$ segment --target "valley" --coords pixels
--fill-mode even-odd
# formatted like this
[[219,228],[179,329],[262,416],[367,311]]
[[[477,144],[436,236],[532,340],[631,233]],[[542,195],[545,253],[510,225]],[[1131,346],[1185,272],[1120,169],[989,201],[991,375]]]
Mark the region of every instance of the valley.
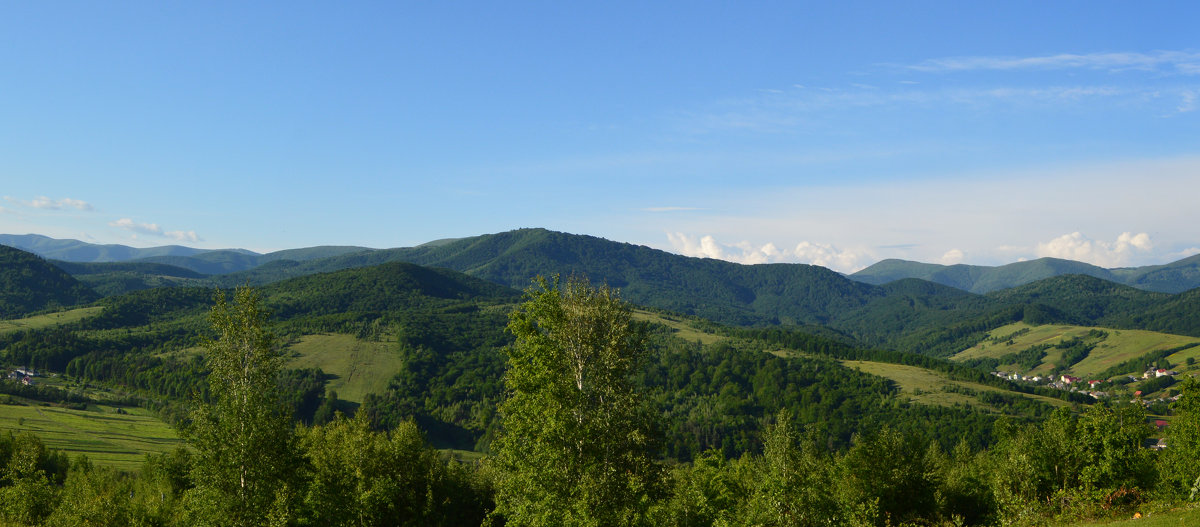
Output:
[[[144,461],[184,445],[176,428],[188,425],[191,409],[217,398],[209,382],[210,309],[221,288],[254,283],[281,361],[274,385],[279,404],[304,431],[346,425],[338,411],[374,434],[418,430],[428,445],[461,460],[489,459],[502,435],[509,351],[519,344],[505,327],[531,294],[531,277],[581,277],[613,287],[630,306],[630,323],[644,333],[643,358],[629,378],[659,424],[656,457],[671,466],[690,467],[714,456],[753,463],[770,452],[767,438],[780,419],[819,438],[828,458],[844,464],[882,432],[958,456],[999,456],[1047,428],[1098,419],[1110,412],[1144,412],[1142,420],[1172,421],[1171,403],[1200,371],[1200,324],[1193,311],[1200,302],[1195,292],[1148,291],[1088,274],[1053,275],[981,293],[911,275],[875,285],[807,264],[744,265],[679,256],[639,246],[537,228],[394,249],[323,247],[260,255],[241,252],[160,254],[127,261],[60,263],[10,248],[5,273],[14,309],[0,321],[0,362],[57,375],[22,386],[19,378],[3,381],[9,404],[0,405],[0,430],[35,434],[46,447],[74,456],[83,453],[97,466],[132,472]],[[1147,369],[1173,370],[1170,379],[1140,378]],[[37,291],[39,287],[73,291],[72,299]],[[1140,397],[1137,411],[1120,402]],[[1065,375],[1083,384],[1060,384]],[[22,279],[41,275],[51,282]],[[109,247],[106,259],[122,252]]]

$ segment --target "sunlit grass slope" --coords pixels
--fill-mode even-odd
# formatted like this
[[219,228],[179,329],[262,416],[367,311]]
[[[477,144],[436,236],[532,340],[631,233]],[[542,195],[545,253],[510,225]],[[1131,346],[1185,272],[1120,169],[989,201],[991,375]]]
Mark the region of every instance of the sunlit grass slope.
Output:
[[29,329],[40,329],[75,322],[87,317],[99,314],[104,308],[100,306],[96,306],[49,313],[18,319],[0,321],[0,333],[4,333]]
[[130,471],[139,470],[148,454],[170,451],[183,443],[173,428],[152,416],[148,411],[140,408],[123,408],[124,414],[118,413],[116,407],[101,405],[90,406],[88,410],[77,410],[31,403],[27,406],[0,405],[0,431],[29,432],[38,436],[47,447],[63,451],[73,458],[78,454],[85,454],[93,463]]
[[699,342],[707,346],[726,339],[726,337],[703,331],[691,325],[683,318],[640,310],[635,310],[632,315],[634,320],[643,321],[662,325],[668,328],[675,337],[691,342]]
[[845,366],[889,379],[895,382],[900,389],[901,395],[914,403],[939,406],[952,406],[956,404],[963,404],[995,410],[999,410],[981,401],[970,393],[992,392],[1024,397],[1056,406],[1065,406],[1070,405],[1066,401],[1034,394],[1019,393],[971,382],[950,379],[938,372],[914,366],[866,361],[841,361]]
[[337,391],[338,399],[361,403],[365,395],[371,393],[383,393],[392,377],[400,370],[401,358],[396,342],[391,340],[367,341],[359,339],[352,335],[336,334],[306,335],[287,347],[287,351],[296,355],[286,365],[291,368],[320,368],[327,374],[335,376],[326,383],[326,388]]
[[[1042,344],[1054,344],[1070,338],[1085,338],[1091,330],[1096,329],[1106,332],[1108,336],[1094,348],[1086,358],[1069,368],[1066,372],[1081,377],[1092,376],[1124,361],[1137,358],[1154,351],[1170,349],[1193,343],[1200,342],[1200,338],[1139,330],[1121,330],[1080,326],[1060,325],[1048,325],[1034,326],[1024,323],[1016,323],[997,328],[989,333],[989,337],[977,345],[955,355],[951,358],[959,361],[982,357],[998,358]],[[1050,348],[1039,366],[1025,373],[1042,374],[1050,372],[1061,357],[1062,349]],[[1167,358],[1174,364],[1181,364],[1189,357],[1200,357],[1200,346],[1179,352]],[[1015,364],[1001,364],[1001,369],[1020,370]]]

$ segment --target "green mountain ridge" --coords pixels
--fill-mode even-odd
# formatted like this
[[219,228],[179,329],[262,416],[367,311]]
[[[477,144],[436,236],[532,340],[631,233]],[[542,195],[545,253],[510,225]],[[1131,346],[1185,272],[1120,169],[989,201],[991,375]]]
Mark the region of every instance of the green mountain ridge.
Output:
[[[870,345],[946,356],[972,344],[967,335],[979,335],[990,324],[1011,323],[1029,317],[1038,321],[1166,330],[1188,335],[1200,332],[1200,322],[1182,312],[1193,305],[1162,293],[1151,293],[1103,279],[1111,272],[1074,261],[1044,259],[988,270],[980,267],[919,265],[929,277],[900,279],[878,286],[854,280],[823,267],[799,264],[743,265],[720,260],[687,257],[639,245],[540,229],[522,229],[500,233],[446,240],[414,247],[382,250],[359,250],[355,247],[312,248],[278,255],[313,258],[301,261],[281,257],[247,270],[199,279],[162,276],[140,281],[120,273],[92,279],[93,287],[108,294],[164,285],[220,286],[265,285],[309,275],[402,262],[454,270],[502,286],[523,290],[534,276],[578,274],[622,290],[623,297],[636,304],[738,326],[822,326]],[[975,284],[1031,280],[1045,274],[1052,276],[980,296],[927,278],[954,276],[960,285],[970,278]],[[191,258],[222,269],[248,265],[252,257],[228,251],[212,251]],[[1188,261],[1155,269],[1152,273],[1186,269]],[[906,262],[888,261],[880,268],[907,267]],[[1054,275],[1070,270],[1081,274]]]
[[0,319],[18,318],[33,312],[49,309],[66,307],[94,301],[98,296],[94,291],[54,265],[31,253],[0,244]]
[[[455,266],[454,260],[480,261],[497,258],[502,255],[468,251],[448,260],[443,249],[461,250],[464,244],[486,246],[513,233],[550,232],[543,229],[522,229],[514,231],[463,238],[445,238],[406,248],[377,249],[355,246],[320,246],[284,250],[261,254],[242,249],[204,250],[175,245],[146,248],[135,248],[122,245],[98,245],[76,240],[60,240],[38,235],[0,235],[0,243],[23,249],[49,259],[73,262],[109,262],[139,260],[181,266],[203,274],[216,275],[243,273],[280,260],[300,262],[335,259],[312,266],[293,266],[290,272],[279,273],[279,269],[264,269],[262,273],[243,275],[255,283],[264,283],[291,276],[396,261],[410,261],[427,265],[442,259],[447,267],[485,274],[509,274],[504,270],[471,269],[464,261]],[[980,294],[1013,287],[1055,276],[1070,274],[1083,274],[1155,292],[1178,293],[1200,287],[1200,254],[1169,263],[1142,267],[1107,269],[1081,262],[1052,258],[1043,258],[997,266],[968,265],[964,264],[946,265],[891,259],[883,260],[848,276],[857,281],[878,285],[905,278],[917,278]],[[338,261],[339,256],[355,255],[359,260]]]
[[[638,245],[539,229],[522,229],[500,233],[450,240],[415,247],[359,252],[300,262],[281,259],[250,270],[214,277],[215,282],[227,287],[245,283],[266,284],[296,276],[401,261],[451,269],[509,287],[525,288],[533,276],[580,274],[622,290],[623,297],[634,303],[735,325],[822,325],[870,344],[899,348],[926,349],[926,341],[914,341],[910,335],[987,319],[1010,322],[1028,310],[1036,319],[1069,322],[1136,324],[1129,316],[1132,308],[1098,308],[1094,302],[1054,301],[1052,291],[1061,287],[1069,298],[1096,293],[1104,282],[1096,277],[1090,291],[1070,291],[1078,279],[1053,276],[1034,282],[1040,290],[1019,288],[1007,294],[978,295],[928,280],[903,279],[876,286],[848,278],[822,267],[797,264],[744,265],[718,260],[687,257]],[[1026,279],[1058,271],[1081,270],[1095,273],[1091,266],[1063,260],[1046,259],[1006,270],[1008,275]],[[981,268],[960,265],[947,271],[979,281]],[[1141,295],[1140,309],[1168,299],[1160,294]],[[944,349],[935,353],[947,354],[957,350]],[[1190,327],[1176,327],[1183,331],[1198,331]]]
[[884,260],[848,276],[855,280],[878,285],[905,278],[918,278],[981,294],[1019,286],[1047,278],[1071,274],[1089,276],[1150,291],[1164,293],[1180,293],[1200,286],[1200,254],[1166,264],[1133,268],[1106,269],[1086,263],[1053,258],[1044,258],[992,267],[959,264],[943,265],[892,259]]
[[35,234],[21,235],[0,234],[0,243],[24,250],[48,259],[70,263],[107,263],[130,262],[162,263],[188,269],[205,275],[224,274],[250,269],[275,260],[292,260],[301,261],[350,253],[374,250],[366,247],[350,246],[320,246],[283,250],[262,254],[244,249],[223,249],[213,250],[192,248],[178,245],[138,248],[116,244],[93,244],[77,240],[57,239]]

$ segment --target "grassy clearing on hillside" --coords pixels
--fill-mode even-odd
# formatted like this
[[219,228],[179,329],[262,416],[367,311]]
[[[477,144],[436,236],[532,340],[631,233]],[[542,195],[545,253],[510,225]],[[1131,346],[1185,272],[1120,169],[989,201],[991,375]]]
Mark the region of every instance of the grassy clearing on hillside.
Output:
[[[1066,371],[1071,374],[1082,377],[1089,377],[1126,360],[1133,359],[1154,351],[1168,349],[1200,341],[1198,338],[1139,330],[1120,330],[1091,327],[1059,325],[1032,326],[1024,323],[1017,323],[998,328],[989,333],[989,338],[977,345],[952,356],[953,361],[985,357],[997,358],[1042,344],[1056,344],[1066,339],[1086,337],[1089,331],[1096,329],[1107,332],[1108,336],[1094,348],[1087,357]],[[1040,365],[1027,373],[1047,373],[1054,367],[1053,363],[1061,357],[1063,350],[1051,347]],[[1176,354],[1169,360],[1182,364],[1188,356],[1200,357],[1200,348],[1193,348]],[[1007,364],[1000,367],[1011,371],[1019,369],[1013,364]]]
[[950,406],[961,403],[995,410],[977,399],[965,393],[946,391],[943,387],[950,385],[976,392],[988,391],[1025,397],[1057,406],[1066,406],[1070,404],[1062,400],[1038,395],[1007,391],[1002,389],[970,382],[952,380],[936,372],[913,366],[865,361],[841,361],[844,365],[868,373],[887,378],[897,383],[901,391],[901,395],[906,397],[911,401],[921,404],[941,406]]
[[684,320],[670,316],[638,310],[633,310],[632,319],[663,325],[672,330],[675,337],[691,342],[699,341],[706,346],[728,339],[726,337],[704,332],[689,325]]
[[123,407],[124,414],[117,413],[117,408],[105,405],[93,406],[86,410],[75,410],[51,406],[39,406],[32,402],[30,406],[0,405],[0,431],[31,432],[38,436],[47,447],[63,451],[72,457],[84,453],[93,463],[129,471],[136,471],[142,466],[146,454],[165,452],[183,444],[174,429],[154,417],[145,409]]
[[[1175,369],[1181,371],[1193,371],[1200,370],[1200,345],[1183,351],[1178,352],[1167,357],[1167,359],[1171,364],[1175,365]],[[1188,366],[1185,362],[1190,358],[1194,359],[1194,365]]]
[[388,383],[401,367],[401,357],[395,341],[362,341],[351,335],[335,334],[306,335],[287,347],[286,351],[298,355],[287,362],[287,367],[300,368],[316,367],[336,377],[327,382],[326,387],[338,392],[338,399],[361,403],[367,393],[382,393],[386,390]]
[[101,305],[39,315],[18,319],[0,321],[0,333],[5,333],[27,329],[38,329],[75,322],[82,319],[99,314],[104,309]]

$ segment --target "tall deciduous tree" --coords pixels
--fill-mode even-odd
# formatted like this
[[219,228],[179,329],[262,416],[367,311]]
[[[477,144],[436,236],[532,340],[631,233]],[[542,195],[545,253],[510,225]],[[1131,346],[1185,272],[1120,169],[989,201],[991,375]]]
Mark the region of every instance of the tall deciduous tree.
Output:
[[564,283],[538,278],[526,294],[526,301],[510,318],[509,328],[517,342],[506,350],[508,367],[505,379],[508,395],[501,407],[504,431],[494,446],[501,475],[497,491],[497,512],[512,525],[633,525],[642,523],[661,474],[652,456],[652,420],[631,380],[645,356],[645,335],[641,326],[632,322],[630,308],[607,286],[594,287],[585,279],[572,277]]
[[196,522],[220,525],[265,525],[286,515],[290,505],[297,457],[291,419],[283,410],[276,388],[276,378],[283,360],[276,346],[275,337],[265,328],[266,316],[257,293],[248,288],[237,288],[231,304],[219,293],[209,319],[218,338],[206,341],[206,358],[209,369],[209,389],[214,401],[196,410],[188,435],[196,450],[193,476],[195,488],[190,491],[186,504]]
[[1180,398],[1170,406],[1175,415],[1167,429],[1168,448],[1164,451],[1163,462],[1163,478],[1167,488],[1180,492],[1191,500],[1200,499],[1200,445],[1200,383],[1193,377],[1188,379],[1182,384]]

